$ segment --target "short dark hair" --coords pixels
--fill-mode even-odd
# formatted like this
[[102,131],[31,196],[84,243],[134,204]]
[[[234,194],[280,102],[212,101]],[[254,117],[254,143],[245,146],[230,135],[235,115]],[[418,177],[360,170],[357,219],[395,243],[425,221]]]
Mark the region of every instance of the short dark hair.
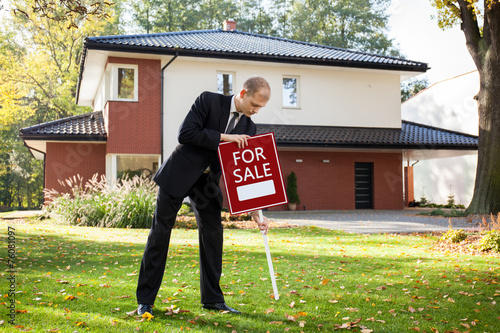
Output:
[[263,89],[264,95],[270,95],[271,90],[268,81],[264,78],[260,76],[252,76],[245,80],[243,84],[243,89],[245,89],[250,96],[254,95],[259,90]]

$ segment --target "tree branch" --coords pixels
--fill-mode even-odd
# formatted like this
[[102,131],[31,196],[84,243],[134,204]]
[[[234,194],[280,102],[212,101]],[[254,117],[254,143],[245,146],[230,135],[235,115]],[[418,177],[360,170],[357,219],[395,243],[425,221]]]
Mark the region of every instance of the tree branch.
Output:
[[[494,55],[497,60],[500,60],[500,1],[496,0],[490,1],[485,0],[485,16],[483,30],[483,35],[488,46],[491,47],[491,51],[494,52]],[[490,2],[490,4],[487,3]]]
[[466,40],[466,45],[478,69],[481,69],[483,65],[482,58],[480,54],[480,44],[482,39],[478,23],[476,14],[475,14],[473,5],[471,5],[469,1],[465,0],[457,0],[460,8],[460,17],[462,21],[461,28],[463,30]]

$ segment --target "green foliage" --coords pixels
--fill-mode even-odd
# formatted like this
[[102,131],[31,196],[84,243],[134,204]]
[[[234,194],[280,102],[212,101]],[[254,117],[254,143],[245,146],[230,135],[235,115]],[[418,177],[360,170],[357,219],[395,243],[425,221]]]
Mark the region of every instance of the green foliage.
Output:
[[221,28],[224,20],[231,18],[237,20],[237,30],[254,33],[274,36],[380,54],[399,56],[399,52],[393,44],[393,40],[388,38],[388,15],[386,10],[390,3],[390,0],[359,0],[355,1],[343,0],[273,0],[269,1],[261,0],[244,0],[240,1],[220,0],[169,0],[165,1],[155,0],[136,0],[131,6],[130,10],[134,19],[130,24],[147,33],[211,29]]
[[444,215],[444,211],[443,210],[438,208],[439,209],[432,210],[429,214],[429,215],[434,216],[442,216]]
[[[115,4],[111,2],[98,0],[61,0],[57,1],[43,0],[38,0],[31,3],[32,10],[40,16],[56,22],[64,22],[67,24],[67,28],[78,28],[78,26],[81,21],[94,19],[105,19],[109,18],[109,8]],[[13,10],[16,15],[29,15],[24,5],[24,1],[12,1],[14,5],[14,9]]]
[[[114,18],[120,11],[119,3],[112,6],[101,2],[90,1],[78,1],[79,6],[75,7],[76,1],[62,1],[69,7],[61,7],[54,2],[17,0],[12,2],[14,12],[4,12],[0,24],[0,142],[0,207],[21,207],[39,208],[43,202],[43,161],[35,160],[19,138],[19,130],[24,127],[81,113],[88,112],[89,108],[77,107],[74,101],[82,47],[84,38],[90,35],[108,34],[117,31]],[[73,9],[80,11],[81,17],[72,14]],[[93,7],[94,13],[88,11]]]
[[466,239],[467,237],[466,233],[461,229],[453,229],[445,232],[440,239],[440,240],[454,243],[458,243]]
[[300,204],[300,198],[298,194],[297,183],[297,178],[295,172],[292,171],[287,178],[287,186],[286,190],[287,196],[289,203],[296,204]]
[[192,215],[193,213],[193,211],[190,205],[191,204],[183,203],[178,213],[178,215]]
[[[437,16],[433,16],[434,19],[437,19],[438,25],[441,29],[445,30],[454,26],[460,23],[460,12],[459,5],[457,0],[431,0],[431,4],[438,10]],[[478,1],[476,0],[467,0],[472,6],[476,6],[473,3]]]
[[417,94],[421,91],[427,88],[430,84],[429,80],[425,77],[426,78],[412,78],[407,80],[402,83],[401,84],[401,102],[403,102],[409,99]]
[[466,217],[468,214],[464,211],[463,211],[452,209],[450,211],[446,211],[440,208],[436,209],[435,209],[430,212],[423,212],[418,214],[421,215],[440,216],[447,217]]
[[490,250],[496,252],[500,252],[500,231],[498,230],[491,230],[483,233],[483,237],[481,239],[479,243],[479,249],[482,251],[488,251]]
[[355,1],[345,0],[299,0],[292,2],[288,20],[291,28],[287,37],[298,40],[374,53],[396,56],[400,55],[398,50],[393,45],[393,41],[387,37],[388,25],[387,7],[391,4],[386,0],[359,0]]
[[150,226],[156,203],[157,188],[155,183],[150,178],[136,177],[123,180],[114,185],[108,185],[103,176],[99,181],[96,174],[87,184],[83,185],[81,177],[74,177],[65,182],[72,191],[61,194],[56,191],[47,191],[47,195],[52,202],[45,209],[59,215],[61,220],[70,224],[88,226],[123,228],[146,228]]
[[420,202],[419,200],[421,206],[424,206],[429,203],[429,201],[425,195],[423,195],[422,197],[421,195]]
[[147,33],[170,32],[176,31],[197,30],[212,29],[221,28],[222,22],[229,18],[233,18],[236,11],[236,6],[232,1],[224,0],[168,0],[164,1],[156,0],[138,0],[131,4],[134,22],[140,29]]

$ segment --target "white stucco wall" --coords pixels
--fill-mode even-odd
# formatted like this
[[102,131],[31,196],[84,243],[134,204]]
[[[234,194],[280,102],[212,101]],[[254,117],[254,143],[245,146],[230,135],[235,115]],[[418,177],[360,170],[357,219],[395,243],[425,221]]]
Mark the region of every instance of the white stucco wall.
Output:
[[[272,96],[267,106],[252,118],[257,123],[314,125],[331,126],[376,127],[401,128],[400,91],[400,73],[378,70],[363,70],[314,66],[283,65],[279,64],[221,60],[199,60],[187,58],[177,58],[164,70],[164,156],[168,156],[177,144],[177,134],[178,128],[196,97],[203,91],[217,91],[217,72],[221,71],[234,73],[234,91],[239,91],[244,80],[251,75],[262,75],[269,81],[272,91]],[[299,76],[299,108],[282,108],[282,77],[291,76]]]
[[[477,103],[472,99],[479,89],[478,72],[473,72],[467,74],[439,82],[401,105],[402,119],[475,135],[478,135],[478,126]],[[420,160],[414,167],[414,175],[415,197],[417,201],[423,196],[435,203],[446,204],[450,194],[454,194],[455,202],[467,206],[470,202],[473,193],[477,161],[477,153],[473,155],[440,159]]]

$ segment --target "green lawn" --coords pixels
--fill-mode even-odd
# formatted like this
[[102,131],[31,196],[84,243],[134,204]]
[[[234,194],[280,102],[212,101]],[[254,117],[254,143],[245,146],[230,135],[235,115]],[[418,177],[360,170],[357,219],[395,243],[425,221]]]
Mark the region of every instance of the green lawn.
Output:
[[[228,304],[242,311],[242,315],[220,314],[201,309],[199,301],[198,243],[196,230],[174,230],[164,282],[155,305],[155,317],[148,321],[126,313],[136,309],[135,290],[140,262],[148,230],[110,229],[65,226],[38,222],[19,223],[0,221],[3,243],[0,257],[8,264],[8,226],[15,228],[16,271],[15,276],[15,295],[9,295],[7,280],[11,274],[7,265],[1,270],[2,301],[0,332],[26,331],[35,332],[155,332],[328,332],[348,330],[362,332],[500,332],[500,258],[490,256],[471,256],[437,252],[430,250],[437,238],[432,236],[358,235],[315,228],[275,229],[270,231],[269,238],[280,297],[274,301],[262,237],[257,230],[225,230],[224,275],[221,282]],[[15,302],[15,327],[8,322],[9,304]]]

